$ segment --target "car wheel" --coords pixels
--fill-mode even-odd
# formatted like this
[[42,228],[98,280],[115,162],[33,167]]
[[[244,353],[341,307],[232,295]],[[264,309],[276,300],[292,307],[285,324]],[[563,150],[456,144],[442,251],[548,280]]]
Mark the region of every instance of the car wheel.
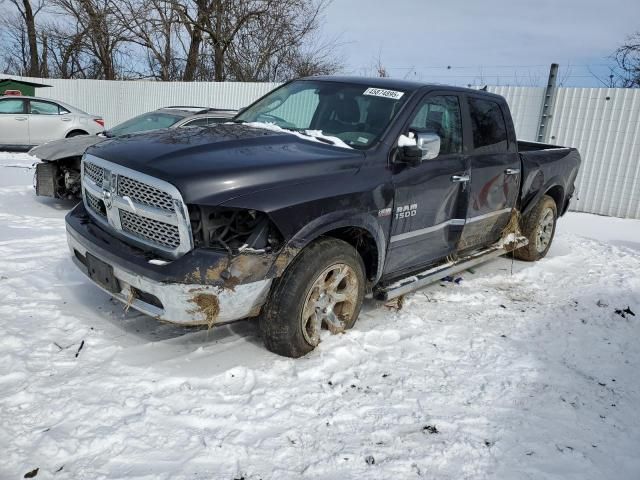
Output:
[[297,358],[313,350],[320,343],[320,332],[323,327],[334,333],[340,333],[353,326],[359,314],[363,302],[365,286],[365,270],[363,260],[353,246],[341,240],[330,238],[322,238],[305,248],[292,262],[281,277],[275,280],[269,300],[263,309],[259,322],[265,346],[272,352],[289,357]]
[[523,219],[521,227],[522,233],[530,242],[525,246],[513,252],[516,258],[527,261],[536,261],[546,256],[552,243],[555,233],[557,218],[557,207],[555,201],[550,197],[545,195],[541,200]]

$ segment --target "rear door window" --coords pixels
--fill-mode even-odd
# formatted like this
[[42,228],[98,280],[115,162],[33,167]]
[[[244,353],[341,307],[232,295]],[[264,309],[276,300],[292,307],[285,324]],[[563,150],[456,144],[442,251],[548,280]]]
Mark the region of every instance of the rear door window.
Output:
[[[59,105],[53,103],[33,100],[30,100],[30,114],[49,115],[57,115],[61,114]],[[63,109],[63,112],[68,113],[67,111]]]
[[21,114],[25,113],[24,100],[18,99],[4,99],[0,101],[0,114]]
[[498,103],[493,101],[475,98],[468,98],[472,126],[474,147],[475,151],[481,153],[502,153],[508,151],[508,140],[506,124],[502,111]]

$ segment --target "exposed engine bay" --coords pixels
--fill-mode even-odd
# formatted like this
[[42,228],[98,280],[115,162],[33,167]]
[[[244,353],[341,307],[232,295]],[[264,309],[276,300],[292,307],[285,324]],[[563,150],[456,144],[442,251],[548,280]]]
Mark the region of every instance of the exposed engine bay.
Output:
[[40,196],[46,196],[63,199],[80,199],[81,195],[80,166],[81,157],[75,157],[53,162],[49,162],[45,161],[37,164],[36,169],[35,177],[36,194]]
[[281,235],[265,213],[254,210],[243,210],[224,208],[196,206],[189,206],[189,213],[195,246],[223,250],[235,255],[239,252],[252,250],[268,252],[277,249],[282,246],[283,240]]

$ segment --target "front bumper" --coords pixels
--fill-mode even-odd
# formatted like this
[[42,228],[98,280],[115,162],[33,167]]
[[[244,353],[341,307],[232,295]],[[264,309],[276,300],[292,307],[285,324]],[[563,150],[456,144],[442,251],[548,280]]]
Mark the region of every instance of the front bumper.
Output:
[[[88,253],[111,266],[115,277],[119,284],[119,291],[114,293],[97,283],[92,282],[97,286],[123,303],[141,312],[157,319],[184,325],[215,325],[258,315],[262,306],[265,302],[272,282],[271,277],[242,283],[226,282],[219,277],[218,269],[207,269],[207,278],[194,274],[176,279],[176,269],[182,270],[179,260],[162,265],[153,264],[141,254],[127,258],[117,258],[113,251],[121,253],[121,242],[114,237],[108,238],[108,234],[95,225],[91,225],[82,214],[83,206],[81,205],[67,215],[67,239],[74,263],[89,278],[86,257]],[[189,258],[188,264],[205,260],[210,261],[209,256]],[[93,231],[101,234],[92,239],[88,234]],[[142,260],[147,265],[137,267]],[[84,223],[78,220],[84,218]],[[108,249],[104,246],[114,247]]]

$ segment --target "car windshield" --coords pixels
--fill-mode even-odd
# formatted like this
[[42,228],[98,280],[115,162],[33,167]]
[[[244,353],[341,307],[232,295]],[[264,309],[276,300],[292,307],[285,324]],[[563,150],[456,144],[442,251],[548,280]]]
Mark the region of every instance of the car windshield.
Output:
[[127,134],[140,132],[158,129],[167,128],[173,125],[185,117],[178,115],[174,115],[166,113],[151,112],[137,116],[118,125],[108,131],[109,136],[119,136]]
[[270,123],[282,128],[317,136],[332,136],[338,138],[353,148],[368,148],[384,131],[399,110],[408,95],[403,90],[391,90],[347,83],[305,80],[300,80],[288,84],[274,91],[236,117],[235,122],[255,122]]

